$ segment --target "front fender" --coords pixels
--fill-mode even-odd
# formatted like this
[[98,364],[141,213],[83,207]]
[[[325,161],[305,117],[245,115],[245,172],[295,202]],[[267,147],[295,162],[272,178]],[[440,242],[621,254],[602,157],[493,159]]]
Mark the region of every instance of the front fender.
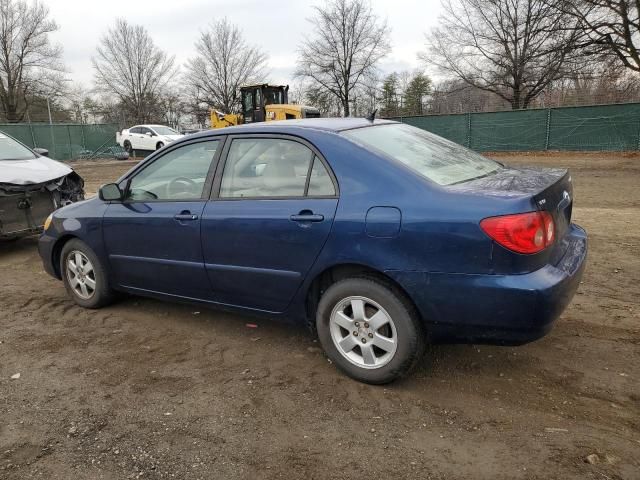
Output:
[[[90,246],[99,258],[105,258],[105,252],[102,232],[101,228],[103,216],[109,205],[95,197],[94,198],[66,206],[54,212],[51,224],[47,230],[43,232],[39,240],[38,248],[45,271],[56,278],[61,279],[61,274],[59,270],[59,255],[64,244],[71,238],[78,238]],[[103,266],[108,269],[108,264]]]

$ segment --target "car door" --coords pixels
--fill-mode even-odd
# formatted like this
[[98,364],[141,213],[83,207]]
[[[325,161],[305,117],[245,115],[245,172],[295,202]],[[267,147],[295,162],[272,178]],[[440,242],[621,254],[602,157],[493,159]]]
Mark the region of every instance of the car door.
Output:
[[298,139],[280,136],[230,136],[225,149],[225,164],[218,167],[212,200],[206,204],[202,219],[202,241],[205,267],[211,281],[213,298],[220,303],[273,312],[281,312],[285,310],[323,247],[330,232],[338,202],[337,182],[318,152],[310,145]]
[[146,127],[141,127],[140,130],[139,138],[138,142],[140,143],[140,149],[147,150],[155,150],[155,141],[152,130]]
[[179,145],[135,170],[127,180],[124,201],[111,203],[108,207],[103,218],[103,236],[114,280],[117,284],[130,289],[149,291],[192,298],[207,298],[210,294],[209,280],[204,268],[200,237],[200,218],[210,192],[216,162],[220,152],[221,139],[207,139]]
[[129,129],[128,134],[128,139],[131,145],[134,150],[138,149],[142,149],[140,142],[139,134],[140,132],[140,127],[133,127]]

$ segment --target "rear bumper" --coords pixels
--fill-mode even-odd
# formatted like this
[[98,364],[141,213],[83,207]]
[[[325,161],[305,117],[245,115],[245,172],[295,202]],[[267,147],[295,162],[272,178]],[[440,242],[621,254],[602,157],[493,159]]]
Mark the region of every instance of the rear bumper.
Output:
[[456,343],[521,344],[536,340],[550,331],[554,322],[570,302],[578,287],[586,264],[587,246],[587,237],[584,229],[572,224],[566,239],[568,245],[564,255],[553,265],[546,265],[541,269],[527,274],[513,275],[482,275],[395,271],[386,272],[408,292],[428,325],[433,341]]

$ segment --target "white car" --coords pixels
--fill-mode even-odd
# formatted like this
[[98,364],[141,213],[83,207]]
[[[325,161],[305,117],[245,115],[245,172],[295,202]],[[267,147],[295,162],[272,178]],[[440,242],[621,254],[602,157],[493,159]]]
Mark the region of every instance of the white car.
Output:
[[117,143],[123,147],[130,155],[134,150],[142,150],[151,151],[156,150],[184,136],[178,132],[169,127],[160,125],[138,125],[124,130],[117,134]]

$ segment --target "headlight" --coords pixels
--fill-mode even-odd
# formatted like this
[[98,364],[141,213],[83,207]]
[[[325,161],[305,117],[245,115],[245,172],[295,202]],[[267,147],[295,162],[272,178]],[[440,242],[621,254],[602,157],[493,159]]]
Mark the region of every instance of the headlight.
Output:
[[49,227],[51,224],[53,218],[53,214],[50,214],[46,219],[44,223],[44,230],[46,231]]

